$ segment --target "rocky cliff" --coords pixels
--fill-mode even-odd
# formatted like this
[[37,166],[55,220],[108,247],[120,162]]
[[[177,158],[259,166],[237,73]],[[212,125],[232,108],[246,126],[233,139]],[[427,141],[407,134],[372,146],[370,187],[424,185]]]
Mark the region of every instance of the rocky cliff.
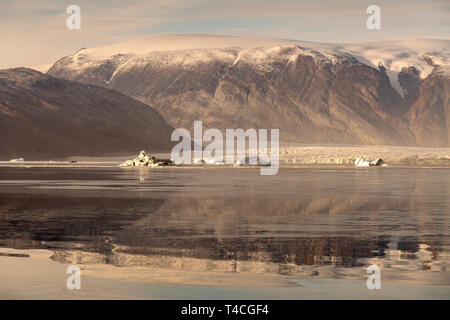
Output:
[[449,54],[450,40],[395,41],[361,44],[328,44],[287,40],[205,36],[160,36],[146,38],[100,48],[83,49],[56,62],[48,73],[54,76],[115,89],[127,95],[153,106],[175,127],[191,128],[194,120],[203,120],[204,127],[227,128],[279,128],[282,141],[294,142],[439,146],[449,146]]

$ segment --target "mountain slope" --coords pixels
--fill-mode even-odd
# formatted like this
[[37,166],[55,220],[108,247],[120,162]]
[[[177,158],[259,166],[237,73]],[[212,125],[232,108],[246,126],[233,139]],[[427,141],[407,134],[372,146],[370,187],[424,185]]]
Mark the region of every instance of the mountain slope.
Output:
[[[58,77],[112,88],[155,107],[172,126],[191,128],[194,120],[203,120],[205,127],[228,128],[280,128],[281,140],[314,143],[335,143],[425,145],[431,141],[438,146],[448,146],[448,123],[438,123],[442,130],[428,130],[420,126],[435,126],[433,118],[423,121],[412,115],[425,102],[427,110],[448,110],[447,87],[443,83],[448,79],[450,62],[448,51],[450,40],[391,41],[361,44],[332,44],[285,40],[217,36],[175,35],[149,37],[99,48],[81,49],[74,55],[62,58],[54,64],[47,73]],[[435,96],[430,106],[424,92]],[[426,90],[427,82],[436,83]],[[444,132],[444,138],[433,137]]]
[[148,150],[170,150],[170,135],[173,130],[154,109],[116,91],[97,86],[78,83],[52,77],[30,69],[18,68],[0,70],[0,159],[5,160],[17,157],[33,160],[53,159],[77,155],[90,156],[113,155],[126,155],[144,148]]
[[417,141],[418,145],[435,146],[450,146],[450,78],[438,74],[431,77],[426,78],[419,87],[420,93],[417,99],[412,105],[407,115],[410,122],[411,129],[416,133]]

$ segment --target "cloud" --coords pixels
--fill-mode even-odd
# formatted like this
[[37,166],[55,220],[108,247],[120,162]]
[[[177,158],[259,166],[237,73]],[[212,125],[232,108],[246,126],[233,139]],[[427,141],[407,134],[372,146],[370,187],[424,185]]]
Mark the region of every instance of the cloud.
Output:
[[[367,16],[365,10],[374,1],[356,0],[339,1],[327,0],[306,1],[296,0],[239,0],[217,1],[195,0],[73,0],[66,1],[56,0],[24,0],[18,1],[2,0],[0,15],[0,40],[4,49],[0,51],[0,68],[5,67],[50,63],[62,56],[70,54],[82,47],[91,47],[116,42],[149,34],[164,33],[199,33],[232,34],[255,36],[264,36],[322,41],[346,42],[351,41],[369,41],[423,37],[436,38],[448,38],[450,3],[446,0],[433,0],[429,1],[379,0],[375,2],[381,7],[382,21],[382,29],[375,32],[367,30],[365,23]],[[65,23],[67,18],[66,7],[74,3],[81,7],[82,21],[82,30],[71,31],[67,29]]]

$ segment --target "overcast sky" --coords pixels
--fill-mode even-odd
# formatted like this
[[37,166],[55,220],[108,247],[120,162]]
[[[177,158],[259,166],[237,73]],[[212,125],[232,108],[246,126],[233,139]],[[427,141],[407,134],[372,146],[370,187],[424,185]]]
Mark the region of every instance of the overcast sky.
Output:
[[[71,54],[81,47],[93,47],[148,35],[175,33],[199,33],[250,36],[275,37],[326,42],[362,42],[384,40],[423,38],[435,38],[450,39],[450,0],[430,0],[426,1],[410,0],[317,0],[313,1],[293,0],[112,0],[0,0],[0,68],[20,66],[30,66],[52,63],[60,57]],[[366,26],[366,8],[373,3],[381,7],[381,30],[368,30]],[[70,30],[66,28],[67,7],[73,4],[81,7],[81,30]]]

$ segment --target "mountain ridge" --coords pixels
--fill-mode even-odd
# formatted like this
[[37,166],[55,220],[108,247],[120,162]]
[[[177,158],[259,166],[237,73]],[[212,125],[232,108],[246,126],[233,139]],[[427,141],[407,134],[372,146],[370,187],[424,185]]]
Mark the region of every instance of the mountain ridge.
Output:
[[[176,35],[148,37],[108,46],[81,50],[71,56],[63,57],[52,66],[48,73],[54,76],[115,89],[156,108],[172,126],[191,128],[194,120],[202,120],[206,126],[222,129],[239,127],[280,128],[281,140],[293,142],[448,146],[448,88],[450,65],[450,40],[416,40],[358,44],[331,44],[282,39]],[[434,96],[434,88],[441,88],[426,112],[419,112],[427,102],[422,96]],[[421,130],[420,124],[436,126],[437,130]],[[436,120],[431,109],[444,116]],[[428,78],[433,79],[434,86],[429,84]],[[435,135],[444,133],[443,138]]]
[[145,147],[148,151],[170,150],[171,146],[170,136],[173,129],[154,109],[114,90],[98,86],[79,83],[53,77],[28,68],[0,69],[0,159],[7,160],[20,157],[30,160],[40,160],[59,159],[72,156],[130,155]]

